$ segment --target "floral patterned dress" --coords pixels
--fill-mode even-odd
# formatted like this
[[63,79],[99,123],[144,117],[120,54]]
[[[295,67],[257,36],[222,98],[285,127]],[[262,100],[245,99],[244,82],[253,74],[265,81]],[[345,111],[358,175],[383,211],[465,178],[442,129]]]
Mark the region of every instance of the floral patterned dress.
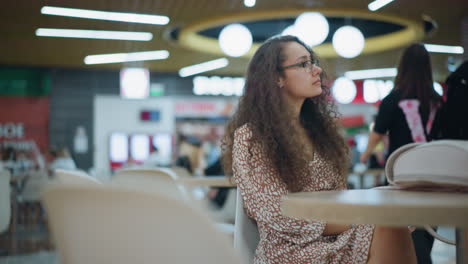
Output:
[[[233,169],[234,177],[244,201],[245,210],[248,216],[255,220],[259,229],[260,239],[256,252],[254,263],[259,264],[287,263],[292,264],[319,263],[348,264],[366,263],[374,229],[374,225],[357,225],[336,236],[327,236],[323,235],[326,223],[322,221],[316,221],[302,220],[282,215],[280,207],[282,196],[288,193],[286,185],[277,177],[276,173],[258,146],[251,138],[252,134],[248,126],[244,125],[236,130],[234,138],[233,155]],[[301,184],[304,192],[345,189],[345,184],[341,181],[331,165],[316,153],[310,163],[308,173]]]

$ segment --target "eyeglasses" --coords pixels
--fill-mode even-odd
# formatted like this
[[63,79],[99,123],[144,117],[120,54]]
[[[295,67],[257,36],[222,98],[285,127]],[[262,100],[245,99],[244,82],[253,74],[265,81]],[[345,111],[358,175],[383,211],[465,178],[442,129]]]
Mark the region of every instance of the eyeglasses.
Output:
[[318,60],[316,59],[310,59],[312,60],[307,60],[302,62],[290,65],[284,66],[280,69],[282,70],[289,69],[287,68],[299,67],[303,69],[307,72],[311,72],[314,66],[317,66],[318,68]]

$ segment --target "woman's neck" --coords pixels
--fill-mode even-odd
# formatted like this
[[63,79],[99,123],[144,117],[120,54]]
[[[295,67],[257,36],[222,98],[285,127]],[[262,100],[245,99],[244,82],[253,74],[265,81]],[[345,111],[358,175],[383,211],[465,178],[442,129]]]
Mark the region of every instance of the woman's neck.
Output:
[[304,99],[295,99],[297,100],[290,99],[291,111],[291,117],[294,122],[296,122],[297,121],[300,125],[300,113],[302,108],[303,102],[304,104]]

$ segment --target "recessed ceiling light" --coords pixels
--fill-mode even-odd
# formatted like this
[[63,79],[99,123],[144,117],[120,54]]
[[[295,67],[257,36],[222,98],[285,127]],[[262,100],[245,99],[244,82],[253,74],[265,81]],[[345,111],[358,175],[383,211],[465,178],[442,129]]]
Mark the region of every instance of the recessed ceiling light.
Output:
[[428,52],[443,53],[459,54],[463,54],[464,52],[464,51],[463,47],[459,46],[438,45],[432,44],[424,44],[424,45]]
[[98,64],[117,63],[135,61],[159,60],[160,60],[169,58],[169,52],[166,50],[158,50],[156,51],[147,51],[143,52],[123,53],[107,54],[95,55],[90,55],[86,56],[84,60],[85,64]]
[[155,15],[137,14],[133,13],[117,12],[112,12],[92,10],[71,8],[66,8],[50,6],[44,6],[41,10],[42,14],[62,16],[82,18],[93,19],[105,20],[127,22],[140,23],[160,25],[164,25],[168,24],[170,20],[167,16]]
[[344,74],[347,78],[354,80],[364,79],[377,78],[389,77],[393,77],[397,75],[397,69],[395,68],[382,68],[378,69],[369,69],[365,70],[349,71]]
[[247,7],[254,7],[256,3],[256,0],[244,0],[244,5]]
[[224,58],[214,60],[210,61],[185,67],[184,67],[179,70],[179,74],[181,77],[185,77],[193,75],[200,73],[209,71],[221,68],[226,67],[229,63],[228,59]]
[[36,36],[51,37],[77,38],[102,39],[124,40],[145,41],[150,41],[153,37],[152,33],[144,32],[120,31],[114,31],[92,30],[64,29],[44,28],[40,28],[36,30]]
[[371,11],[375,11],[379,9],[393,1],[395,0],[376,0],[370,3],[369,2],[368,9]]

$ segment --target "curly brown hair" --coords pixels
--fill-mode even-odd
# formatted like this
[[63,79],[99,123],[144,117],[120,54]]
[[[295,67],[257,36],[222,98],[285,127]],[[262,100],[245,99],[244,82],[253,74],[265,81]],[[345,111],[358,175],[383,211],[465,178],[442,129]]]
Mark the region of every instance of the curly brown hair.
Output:
[[[237,111],[226,127],[226,132],[222,143],[223,155],[222,159],[224,170],[228,175],[232,174],[232,155],[235,130],[248,123],[254,141],[264,152],[268,160],[275,166],[279,176],[286,184],[289,191],[294,192],[300,191],[301,187],[298,183],[302,174],[307,170],[310,156],[304,148],[297,129],[292,124],[291,109],[281,91],[278,82],[279,78],[285,76],[281,66],[286,59],[282,47],[289,42],[296,42],[302,45],[310,52],[311,58],[316,58],[315,53],[310,48],[297,38],[292,36],[282,36],[271,38],[261,45],[250,61],[246,75],[244,95],[240,98]],[[305,99],[300,112],[300,123],[305,129],[313,145],[314,151],[318,153],[335,167],[343,178],[348,167],[348,147],[339,132],[337,121],[338,114],[334,103],[330,96],[330,89],[322,83],[322,95]],[[323,71],[320,78],[325,79],[325,75]]]

